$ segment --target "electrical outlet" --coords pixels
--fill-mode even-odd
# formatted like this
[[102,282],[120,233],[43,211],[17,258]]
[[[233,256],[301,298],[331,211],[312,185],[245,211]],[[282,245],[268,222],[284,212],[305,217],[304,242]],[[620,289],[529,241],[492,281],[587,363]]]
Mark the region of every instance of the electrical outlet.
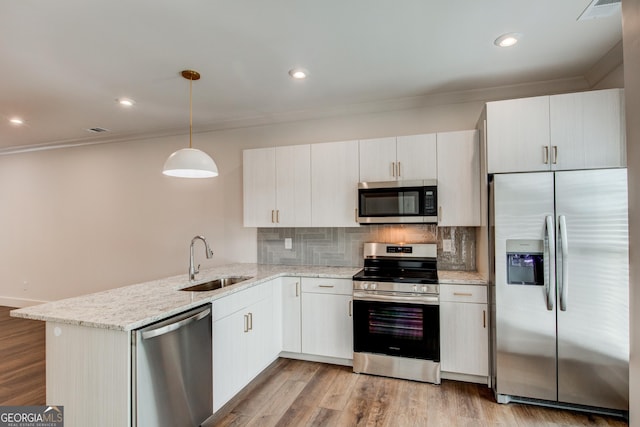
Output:
[[292,238],[286,238],[284,239],[285,249],[292,249]]
[[443,252],[451,252],[452,250],[452,243],[451,239],[444,239],[442,240],[443,246]]

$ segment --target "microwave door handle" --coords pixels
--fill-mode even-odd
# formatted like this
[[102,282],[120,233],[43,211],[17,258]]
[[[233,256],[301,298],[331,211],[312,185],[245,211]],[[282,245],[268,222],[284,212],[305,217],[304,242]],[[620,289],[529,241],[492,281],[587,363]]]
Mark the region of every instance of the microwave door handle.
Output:
[[553,222],[553,217],[549,215],[545,219],[546,224],[545,229],[546,236],[545,237],[545,244],[548,248],[549,259],[546,258],[546,250],[543,259],[543,263],[546,263],[548,268],[543,269],[548,272],[548,275],[545,275],[544,280],[547,309],[550,311],[554,309],[555,301],[556,276],[555,265],[555,228]]
[[562,268],[561,281],[559,285],[560,305],[560,311],[567,311],[569,277],[568,260],[568,239],[566,222],[566,218],[564,215],[560,215],[558,219],[559,223],[559,229],[562,260]]

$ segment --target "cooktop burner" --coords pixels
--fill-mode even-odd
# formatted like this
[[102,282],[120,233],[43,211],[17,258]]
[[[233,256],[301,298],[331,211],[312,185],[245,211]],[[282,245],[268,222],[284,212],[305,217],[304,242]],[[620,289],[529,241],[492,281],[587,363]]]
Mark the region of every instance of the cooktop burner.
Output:
[[438,284],[436,252],[436,244],[399,244],[377,243],[364,243],[364,268],[353,276],[353,281],[363,281],[386,282],[418,284]]

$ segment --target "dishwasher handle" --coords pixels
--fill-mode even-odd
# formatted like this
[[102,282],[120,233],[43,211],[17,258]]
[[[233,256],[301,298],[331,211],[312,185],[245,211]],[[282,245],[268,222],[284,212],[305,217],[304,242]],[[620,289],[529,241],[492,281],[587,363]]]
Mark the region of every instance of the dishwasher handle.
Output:
[[179,329],[187,325],[200,320],[206,317],[211,313],[211,309],[208,308],[191,316],[171,324],[163,326],[157,328],[142,332],[142,339],[148,339],[163,335],[168,333]]

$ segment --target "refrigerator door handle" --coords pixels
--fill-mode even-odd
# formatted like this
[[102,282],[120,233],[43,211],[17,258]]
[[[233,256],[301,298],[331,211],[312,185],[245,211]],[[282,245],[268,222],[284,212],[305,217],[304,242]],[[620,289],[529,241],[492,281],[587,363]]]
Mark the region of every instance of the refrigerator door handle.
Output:
[[547,308],[550,312],[554,309],[555,301],[556,274],[555,267],[555,229],[552,216],[548,215],[545,219],[546,223],[546,241],[545,243],[549,250],[549,260],[545,260],[548,266],[548,276],[545,276],[544,281],[546,296],[546,302]]
[[561,281],[559,285],[560,307],[561,311],[567,311],[568,289],[569,281],[568,274],[569,276],[568,263],[568,238],[567,234],[566,217],[563,215],[558,216],[561,251],[562,257],[562,268]]

